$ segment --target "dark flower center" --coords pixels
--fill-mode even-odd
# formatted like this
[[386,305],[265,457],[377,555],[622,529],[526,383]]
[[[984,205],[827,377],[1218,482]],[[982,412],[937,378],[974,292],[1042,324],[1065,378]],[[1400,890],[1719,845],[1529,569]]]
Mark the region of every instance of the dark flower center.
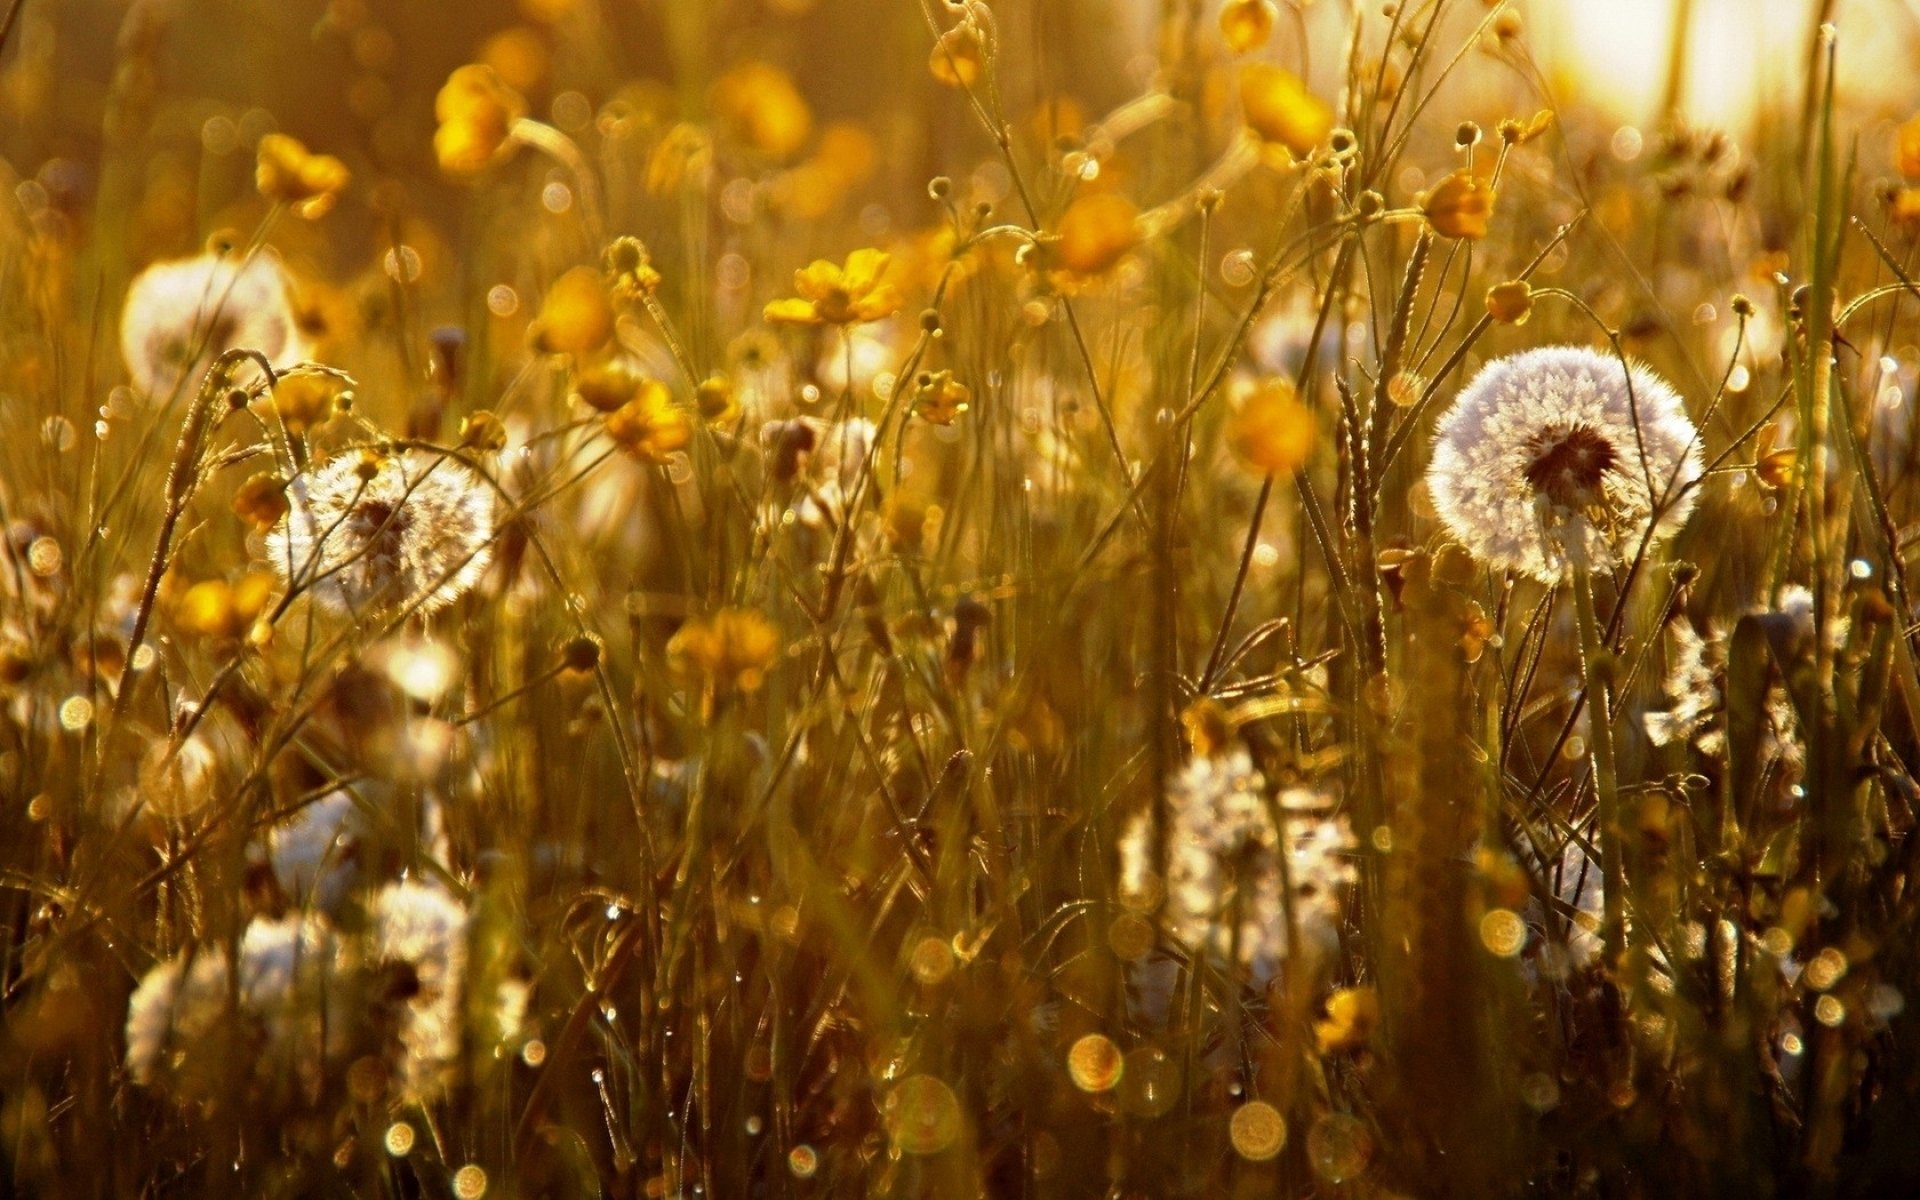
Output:
[[353,512],[355,531],[363,538],[372,541],[369,552],[376,555],[397,553],[403,537],[411,523],[411,514],[403,507],[397,508],[386,500],[368,499],[356,506]]
[[1571,509],[1586,509],[1604,500],[1602,484],[1605,474],[1616,466],[1617,454],[1611,442],[1585,425],[1576,425],[1559,436],[1544,440],[1525,472],[1526,480],[1536,491],[1545,495],[1555,504]]

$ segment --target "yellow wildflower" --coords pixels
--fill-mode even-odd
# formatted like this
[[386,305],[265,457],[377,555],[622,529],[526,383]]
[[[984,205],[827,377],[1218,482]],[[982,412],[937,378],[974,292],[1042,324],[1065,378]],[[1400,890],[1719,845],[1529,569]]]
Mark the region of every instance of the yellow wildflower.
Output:
[[264,611],[273,591],[274,577],[265,573],[249,572],[232,584],[220,579],[203,580],[189,587],[172,603],[174,623],[183,633],[229,641],[243,636]]
[[1228,422],[1227,439],[1233,453],[1253,468],[1263,473],[1290,472],[1304,466],[1314,446],[1316,423],[1312,412],[1297,398],[1293,384],[1286,379],[1276,377],[1257,389],[1241,406]]
[[1894,160],[1899,173],[1908,180],[1920,179],[1920,114],[1897,127]]
[[852,251],[843,267],[821,259],[796,272],[794,286],[800,296],[773,301],[764,310],[765,319],[780,322],[845,325],[879,320],[897,312],[904,302],[895,285],[882,281],[890,262],[890,255],[870,247]]
[[654,294],[663,280],[651,263],[646,245],[636,237],[624,236],[617,239],[608,246],[603,256],[603,267],[609,281],[614,298],[624,302],[631,302]]
[[624,354],[616,354],[584,365],[576,373],[573,381],[574,393],[589,406],[603,413],[615,412],[637,397],[649,380],[632,359]]
[[492,67],[470,63],[455,70],[435,98],[435,114],[439,124],[434,136],[435,155],[442,169],[453,174],[474,174],[485,168],[503,153],[510,140],[513,125],[527,114],[526,100],[504,82]]
[[1296,75],[1267,63],[1250,63],[1240,71],[1241,98],[1247,124],[1263,141],[1284,146],[1298,157],[1306,156],[1326,139],[1333,129],[1334,119],[1332,109],[1310,91]]
[[261,473],[248,478],[235,492],[232,503],[234,513],[262,532],[270,530],[286,515],[290,507],[285,492],[288,481],[277,474]]
[[1322,1054],[1363,1049],[1379,1021],[1379,1004],[1376,992],[1370,987],[1340,988],[1327,1000],[1327,1018],[1315,1022],[1315,1036]]
[[970,87],[985,74],[986,54],[983,38],[969,20],[943,33],[937,41],[929,59],[929,70],[938,82],[951,87]]
[[1077,198],[1061,217],[1058,240],[1054,247],[1054,258],[1061,268],[1078,275],[1095,275],[1110,269],[1142,241],[1138,210],[1126,197],[1117,193],[1097,193]]
[[710,94],[714,111],[728,131],[753,149],[775,160],[789,160],[807,143],[812,131],[812,113],[787,72],[764,62],[748,62],[729,71],[716,81]]
[[688,414],[674,403],[666,386],[655,380],[645,380],[632,400],[605,417],[604,427],[609,438],[630,454],[650,462],[663,463],[691,440],[692,426]]
[[702,381],[696,388],[696,406],[702,418],[712,424],[724,424],[732,421],[740,414],[740,408],[731,382],[726,376],[715,374]]
[[949,425],[970,407],[971,392],[967,386],[955,380],[950,369],[921,375],[914,402],[915,412],[924,420],[941,426]]
[[1272,0],[1228,0],[1221,10],[1220,27],[1224,41],[1235,54],[1243,54],[1264,44],[1270,36],[1278,16],[1278,11]]
[[683,677],[708,683],[718,690],[756,691],[763,683],[765,672],[779,653],[779,636],[771,624],[756,610],[724,607],[708,617],[691,620],[675,633],[666,647],[670,665]]
[[302,218],[315,219],[329,211],[350,180],[350,173],[340,160],[331,156],[312,153],[299,141],[285,134],[271,133],[261,138],[257,150],[256,185],[262,196],[272,202],[290,205]]
[[1494,285],[1486,294],[1485,305],[1487,311],[1495,320],[1515,325],[1523,324],[1530,316],[1532,305],[1532,292],[1529,284],[1522,280],[1513,280]]
[[1437,233],[1450,238],[1476,240],[1486,237],[1495,199],[1494,190],[1489,184],[1464,168],[1450,174],[1431,190],[1422,201],[1422,208],[1428,222]]
[[276,379],[271,394],[273,407],[287,433],[293,436],[302,436],[330,420],[347,391],[346,380],[332,374],[308,370],[285,373]]
[[584,354],[598,349],[612,339],[614,318],[605,286],[598,271],[582,266],[566,271],[548,289],[533,327],[534,343],[538,349],[550,353]]

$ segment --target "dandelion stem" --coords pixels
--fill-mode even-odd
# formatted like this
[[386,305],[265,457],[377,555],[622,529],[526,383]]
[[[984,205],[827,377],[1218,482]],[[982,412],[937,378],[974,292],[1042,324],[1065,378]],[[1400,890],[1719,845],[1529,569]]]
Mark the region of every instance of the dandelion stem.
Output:
[[1624,904],[1626,885],[1612,725],[1612,711],[1606,675],[1611,656],[1602,640],[1595,609],[1590,568],[1584,550],[1585,529],[1576,529],[1566,541],[1572,564],[1572,587],[1590,717],[1592,761],[1598,812],[1598,838],[1604,870],[1604,908],[1602,933],[1608,963],[1617,964],[1625,947]]

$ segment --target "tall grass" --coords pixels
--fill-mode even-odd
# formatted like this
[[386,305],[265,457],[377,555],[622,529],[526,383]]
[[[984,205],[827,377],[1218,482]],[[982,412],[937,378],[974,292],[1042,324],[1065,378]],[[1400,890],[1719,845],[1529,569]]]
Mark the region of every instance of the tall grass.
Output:
[[[1153,7],[1144,51],[1097,6],[1019,2],[604,5],[525,0],[512,13],[343,4],[229,35],[290,65],[288,79],[236,85],[199,13],[130,5],[111,56],[71,74],[65,56],[109,38],[98,13],[11,6],[0,29],[6,193],[0,231],[0,1192],[27,1195],[442,1196],[1893,1195],[1915,1183],[1915,783],[1920,707],[1906,551],[1914,540],[1920,129],[1848,97],[1849,28],[1808,25],[1804,89],[1756,133],[1621,126],[1535,61],[1521,10],[1428,0],[1357,10],[1263,2]],[[1689,466],[1653,480],[1644,394],[1577,503],[1548,470],[1553,430],[1506,487],[1535,501],[1546,569],[1523,567],[1437,502],[1428,478],[1439,421],[1486,364],[1540,346],[1572,346],[1672,385],[1697,436]],[[1686,4],[1667,52],[1669,107],[1686,95]],[[315,107],[258,107],[297,85]]]

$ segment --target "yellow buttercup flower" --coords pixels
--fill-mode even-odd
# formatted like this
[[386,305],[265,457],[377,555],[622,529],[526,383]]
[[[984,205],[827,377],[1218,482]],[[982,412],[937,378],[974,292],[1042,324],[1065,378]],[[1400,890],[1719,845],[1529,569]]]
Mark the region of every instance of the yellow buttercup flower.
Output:
[[914,400],[915,411],[922,419],[937,425],[949,425],[970,407],[971,392],[967,386],[955,380],[950,370],[942,370],[922,376]]
[[1287,473],[1298,469],[1306,463],[1314,447],[1316,424],[1312,411],[1298,399],[1293,384],[1283,377],[1275,377],[1257,389],[1230,418],[1227,431],[1228,443],[1234,454],[1255,470],[1264,473]]
[[257,572],[247,572],[232,584],[222,579],[203,580],[188,587],[173,604],[173,622],[182,633],[220,640],[232,640],[243,636],[264,611],[274,589],[274,576]]
[[715,374],[702,381],[696,388],[696,406],[702,418],[712,424],[726,424],[738,417],[741,410],[731,382],[727,377]]
[[1265,142],[1284,146],[1298,157],[1304,157],[1326,140],[1334,125],[1333,110],[1322,100],[1313,94],[1296,75],[1267,63],[1250,63],[1241,70],[1240,79],[1242,104],[1248,126]]
[[1082,196],[1071,204],[1061,218],[1054,256],[1059,266],[1076,275],[1097,275],[1110,269],[1143,241],[1138,210],[1124,195],[1108,192]]
[[799,296],[770,302],[763,311],[767,320],[788,323],[845,325],[880,320],[898,311],[904,302],[896,286],[882,280],[891,261],[889,255],[872,247],[853,250],[843,266],[821,259],[796,272],[794,286]]
[[614,317],[605,285],[599,272],[585,266],[573,268],[562,275],[548,288],[533,328],[534,345],[544,352],[582,354],[596,350],[607,343],[613,335]]
[[275,473],[259,473],[246,480],[235,492],[232,503],[234,513],[262,532],[269,530],[288,512],[290,506],[285,493],[288,480]]
[[1532,311],[1532,292],[1529,284],[1522,280],[1511,280],[1494,285],[1485,296],[1485,307],[1490,316],[1501,322],[1517,325],[1524,324]]
[[300,141],[286,134],[270,133],[261,138],[257,150],[256,185],[262,196],[272,202],[290,205],[302,218],[315,219],[329,211],[350,180],[350,173],[340,160],[331,156],[313,153]]
[[469,175],[479,172],[501,156],[510,142],[513,125],[527,114],[525,98],[506,84],[492,67],[473,63],[456,69],[435,97],[435,114],[439,124],[434,136],[435,155],[442,169],[453,174]]
[[309,370],[289,372],[281,375],[274,382],[271,392],[272,405],[287,433],[293,436],[302,436],[330,420],[349,389],[346,381],[337,375]]
[[655,380],[646,380],[640,385],[636,395],[624,405],[605,417],[604,427],[608,437],[630,454],[650,462],[663,463],[692,439],[692,424],[689,415],[674,403],[666,386]]
[[971,86],[985,74],[986,54],[983,38],[971,22],[964,22],[940,35],[930,56],[929,65],[933,77],[942,84],[955,88]]
[[1901,124],[1895,131],[1894,164],[1902,176],[1908,180],[1920,179],[1920,114]]
[[1422,208],[1428,222],[1437,233],[1448,238],[1476,240],[1486,237],[1495,199],[1494,188],[1464,168],[1448,175],[1428,193],[1422,202]]
[[788,161],[806,145],[812,133],[813,118],[810,108],[786,72],[765,62],[749,62],[734,68],[715,81],[711,94],[714,111],[730,133],[757,151],[775,160]]
[[602,413],[616,412],[638,396],[649,380],[637,363],[627,355],[616,353],[609,357],[591,362],[578,368],[573,380],[573,393],[587,405]]
[[1228,0],[1221,10],[1220,24],[1223,40],[1234,53],[1243,54],[1264,44],[1269,39],[1278,16],[1278,10],[1272,0]]
[[655,293],[662,282],[660,274],[651,264],[650,255],[644,243],[632,236],[624,236],[614,240],[603,253],[603,264],[614,298],[624,302],[640,300]]
[[668,662],[684,678],[709,683],[718,690],[756,691],[763,683],[765,672],[779,653],[779,637],[773,626],[756,610],[724,607],[708,617],[689,621],[674,634],[667,645]]

